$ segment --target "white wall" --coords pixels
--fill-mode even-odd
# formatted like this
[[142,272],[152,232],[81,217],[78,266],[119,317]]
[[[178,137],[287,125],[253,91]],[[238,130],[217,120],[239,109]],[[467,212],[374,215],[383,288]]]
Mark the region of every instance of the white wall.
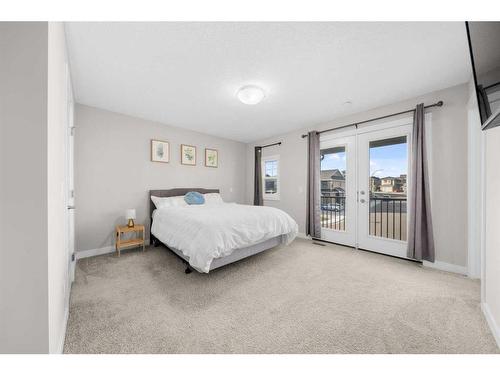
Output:
[[500,346],[500,192],[500,127],[496,127],[485,132],[486,145],[485,150],[485,184],[486,188],[485,195],[485,224],[484,274],[483,275],[484,291],[483,310],[494,335],[498,345]]
[[48,58],[47,53],[48,23],[0,23],[0,220],[0,353],[48,353],[48,281],[47,172],[47,81]]
[[65,201],[64,197],[65,165],[65,113],[67,106],[65,91],[66,84],[64,72],[65,52],[64,31],[61,23],[0,23],[0,48],[2,55],[0,62],[0,172],[1,183],[0,188],[0,289],[0,353],[44,353],[61,351],[65,332],[65,308],[69,300],[69,290],[65,238]]
[[467,272],[469,277],[474,278],[481,278],[481,253],[483,245],[483,240],[482,235],[484,228],[484,160],[484,132],[481,131],[481,124],[473,78],[468,82],[468,93],[469,99],[467,103],[468,135],[468,164],[467,168],[468,182],[468,253]]
[[[125,224],[124,211],[128,208],[137,208],[137,223],[145,223],[149,229],[149,190],[182,187],[220,188],[224,201],[245,202],[246,144],[215,137],[162,124],[77,104],[75,114],[75,179],[76,251],[108,247],[114,244],[114,227],[118,224]],[[170,142],[170,163],[150,162],[150,139],[166,140]],[[197,166],[180,165],[180,143],[197,146]],[[219,168],[204,167],[204,147],[219,149]]]
[[67,194],[66,180],[67,170],[66,158],[68,115],[68,83],[66,46],[64,28],[63,23],[49,23],[48,38],[48,107],[47,136],[48,210],[48,276],[49,316],[49,352],[54,353],[61,352],[63,348],[66,324],[69,311],[70,278],[68,273],[67,222],[66,198]]
[[443,100],[445,106],[432,110],[431,151],[433,156],[430,167],[432,171],[431,200],[437,261],[451,264],[464,268],[467,263],[467,111],[468,91],[467,84],[457,86],[420,96],[420,97],[337,119],[328,123],[310,127],[247,145],[247,190],[246,199],[248,203],[253,202],[253,174],[254,146],[283,141],[280,147],[265,148],[263,155],[280,154],[281,194],[280,201],[266,201],[265,205],[271,205],[285,210],[298,222],[300,232],[305,233],[306,209],[307,156],[307,140],[301,138],[301,134],[313,129],[320,130],[380,116],[412,108],[418,103],[423,102],[428,104]]

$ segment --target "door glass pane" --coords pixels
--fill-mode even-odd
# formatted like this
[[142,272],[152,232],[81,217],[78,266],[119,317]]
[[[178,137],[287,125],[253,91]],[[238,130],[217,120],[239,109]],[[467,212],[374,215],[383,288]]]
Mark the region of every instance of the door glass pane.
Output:
[[346,187],[346,150],[345,145],[321,150],[321,224],[323,228],[341,231],[345,231],[345,215],[346,211],[345,207],[346,199],[345,193]]
[[406,241],[407,237],[407,178],[408,156],[407,137],[403,136],[389,139],[371,141],[369,145],[370,169],[370,188],[369,197],[370,201],[369,212],[369,234],[374,236],[399,240]]

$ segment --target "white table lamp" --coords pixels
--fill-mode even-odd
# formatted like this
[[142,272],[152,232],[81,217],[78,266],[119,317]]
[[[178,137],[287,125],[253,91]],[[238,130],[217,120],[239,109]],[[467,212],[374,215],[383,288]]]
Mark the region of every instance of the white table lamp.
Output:
[[134,219],[136,219],[136,210],[134,209],[128,209],[127,208],[125,216],[127,220],[128,218],[128,222],[127,226],[131,228],[134,227]]

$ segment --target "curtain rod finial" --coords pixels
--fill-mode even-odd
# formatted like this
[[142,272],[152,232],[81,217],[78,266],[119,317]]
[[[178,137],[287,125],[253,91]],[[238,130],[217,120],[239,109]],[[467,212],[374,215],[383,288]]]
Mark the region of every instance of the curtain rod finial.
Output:
[[437,104],[437,106],[441,107],[441,105],[442,107],[444,103],[443,102],[443,101],[438,101]]

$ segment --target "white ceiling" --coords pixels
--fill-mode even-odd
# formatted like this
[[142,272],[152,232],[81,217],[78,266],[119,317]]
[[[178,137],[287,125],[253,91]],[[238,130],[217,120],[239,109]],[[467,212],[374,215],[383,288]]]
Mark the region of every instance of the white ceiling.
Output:
[[[464,23],[380,23],[333,22],[329,23],[67,23],[66,28],[76,102],[244,142],[249,142],[308,126],[312,126],[345,115],[396,102],[468,81],[470,74],[470,64]],[[267,98],[258,105],[248,106],[238,101],[235,95],[238,88],[248,84],[259,85],[267,91]],[[352,106],[343,105],[351,100]]]

